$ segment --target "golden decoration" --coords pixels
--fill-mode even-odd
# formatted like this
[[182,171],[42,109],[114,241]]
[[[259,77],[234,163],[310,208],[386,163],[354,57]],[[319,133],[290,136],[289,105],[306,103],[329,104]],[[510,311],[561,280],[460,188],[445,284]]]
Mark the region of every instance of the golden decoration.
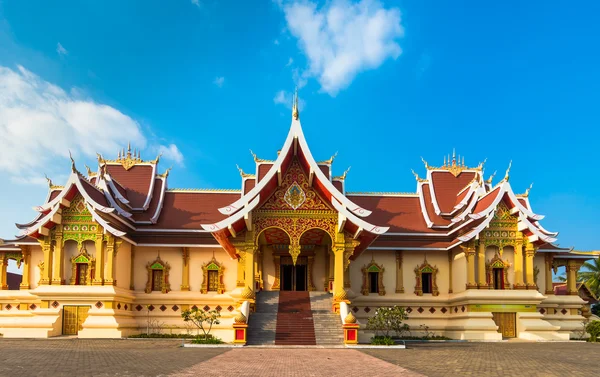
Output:
[[213,258],[202,266],[203,274],[203,281],[201,287],[201,293],[206,294],[209,288],[209,271],[217,271],[217,287],[216,291],[218,294],[222,294],[225,292],[224,279],[224,273],[225,267],[221,263],[217,262],[213,255]]
[[241,177],[244,178],[255,178],[255,175],[253,174],[245,173],[242,168],[238,167],[240,166],[236,164],[236,168],[237,168],[239,172]]
[[255,295],[255,294],[247,285],[242,292],[241,294],[242,298],[249,300],[254,299]]
[[378,285],[377,290],[379,295],[382,296],[386,294],[385,288],[383,282],[383,275],[385,268],[381,265],[376,264],[374,260],[370,260],[372,261],[367,265],[366,265],[361,269],[363,280],[361,292],[364,295],[368,296],[370,292],[370,286],[369,273],[372,272],[378,273]]
[[306,196],[304,192],[300,186],[295,181],[288,189],[284,195],[284,199],[287,204],[295,210],[301,206],[306,200]]
[[348,296],[346,291],[343,289],[338,292],[335,293],[334,297],[336,301],[344,301],[348,300]]
[[445,170],[451,173],[456,177],[466,170],[472,171],[473,170],[478,171],[482,171],[485,163],[487,159],[482,162],[476,167],[469,167],[465,164],[463,156],[462,160],[460,156],[456,157],[455,151],[453,151],[452,158],[448,154],[447,160],[444,156],[444,164],[440,167],[436,167],[429,165],[422,156],[421,159],[425,166],[427,170]]
[[294,120],[298,120],[299,119],[299,115],[298,96],[298,91],[296,87],[293,103],[292,112],[292,116]]
[[347,324],[355,324],[357,320],[356,318],[351,311],[350,311],[346,317],[344,318],[344,322]]
[[138,164],[144,163],[157,164],[159,161],[162,154],[160,154],[153,160],[148,160],[146,161],[142,160],[140,151],[136,149],[132,152],[130,143],[128,143],[127,152],[126,154],[125,150],[119,151],[117,159],[113,160],[108,160],[103,158],[101,154],[97,153],[98,163],[101,165],[114,165],[118,164],[122,165],[125,170],[129,170]]
[[262,159],[258,157],[257,156],[251,149],[250,151],[251,155],[252,155],[255,162],[256,163],[273,163],[274,161],[272,160]]
[[351,168],[352,167],[348,167],[341,176],[335,176],[331,179],[336,180],[343,181],[345,180],[347,175]]
[[317,164],[326,164],[331,165],[337,156],[338,154],[337,150],[335,153],[335,154],[330,157],[330,159],[326,160],[318,161]]
[[240,312],[234,319],[234,321],[235,323],[244,324],[248,321],[247,320],[246,316],[242,313]]
[[508,270],[510,266],[510,262],[502,260],[500,255],[497,251],[494,258],[486,263],[486,274],[487,282],[490,288],[494,288],[494,269],[499,268],[503,269],[503,283],[504,289],[510,289],[510,285],[508,279]]
[[436,280],[437,280],[437,276],[438,268],[435,266],[431,266],[425,258],[423,264],[422,264],[414,269],[416,276],[415,294],[418,296],[423,296],[422,273],[432,273],[432,296],[439,296],[439,291]]

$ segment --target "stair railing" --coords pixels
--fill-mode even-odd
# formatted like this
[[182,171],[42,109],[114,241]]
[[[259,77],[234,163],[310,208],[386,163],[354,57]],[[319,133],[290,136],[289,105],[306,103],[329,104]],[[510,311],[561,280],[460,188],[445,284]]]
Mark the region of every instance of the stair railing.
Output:
[[358,321],[351,312],[347,303],[341,300],[339,310],[340,316],[344,333],[344,344],[358,344],[358,330],[360,326]]

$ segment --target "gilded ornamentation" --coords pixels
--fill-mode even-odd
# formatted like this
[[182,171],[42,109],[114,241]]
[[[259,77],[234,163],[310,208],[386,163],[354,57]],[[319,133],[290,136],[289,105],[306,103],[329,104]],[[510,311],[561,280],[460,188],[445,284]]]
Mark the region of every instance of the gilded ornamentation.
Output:
[[423,273],[431,273],[431,288],[433,296],[439,296],[439,291],[436,280],[438,270],[436,266],[431,266],[425,259],[423,264],[415,268],[416,280],[415,293],[418,297],[423,295]]
[[284,197],[285,202],[293,209],[295,210],[301,206],[306,200],[306,196],[304,192],[300,186],[295,181],[288,189],[285,194]]
[[234,322],[237,323],[245,324],[247,321],[247,320],[246,316],[242,313],[241,312],[234,318]]
[[74,198],[68,208],[64,208],[62,212],[63,236],[63,242],[70,240],[76,241],[80,250],[84,241],[96,241],[98,234],[102,234],[102,229],[93,219],[88,209],[82,196],[78,194]]
[[363,277],[363,281],[362,286],[361,293],[368,296],[370,292],[370,284],[369,273],[377,273],[377,293],[381,296],[385,295],[386,291],[383,282],[383,275],[385,268],[381,265],[376,264],[373,259],[369,264],[365,266],[361,269]]
[[134,150],[132,154],[132,152],[130,144],[128,144],[127,153],[125,153],[125,150],[119,151],[118,156],[116,160],[107,160],[103,158],[100,154],[97,154],[99,165],[114,164],[121,164],[125,170],[129,170],[137,164],[146,163],[158,164],[160,159],[160,155],[154,160],[147,161],[143,161],[139,150]]
[[347,324],[355,324],[357,320],[355,316],[353,315],[352,311],[349,311],[348,315],[344,318],[344,322]]
[[518,231],[517,225],[518,221],[517,217],[511,214],[509,209],[503,201],[498,204],[494,217],[490,223],[489,227],[481,233],[482,237],[480,241],[487,246],[497,246],[500,250],[500,254],[504,246],[516,246],[523,243],[522,233]]
[[162,293],[168,293],[171,289],[170,290],[169,274],[170,266],[167,262],[163,262],[159,256],[153,261],[147,263],[147,267],[148,277],[145,292],[150,294],[153,290],[153,285],[155,277],[155,271],[159,271],[163,273],[156,275],[158,277]]
[[241,294],[242,298],[249,300],[254,299],[255,295],[255,294],[247,285],[242,292]]
[[348,300],[348,296],[346,291],[343,289],[334,294],[334,297],[336,301],[343,301]]
[[508,270],[510,266],[509,262],[502,260],[500,254],[496,253],[493,259],[486,263],[486,274],[487,282],[490,288],[494,288],[494,269],[499,268],[503,270],[503,289],[510,289],[508,278]]
[[[223,294],[225,291],[225,287],[223,281],[225,267],[220,263],[213,257],[213,259],[202,266],[203,274],[203,280],[201,289],[201,293],[206,294],[212,286],[216,285],[216,292],[219,294]],[[211,284],[210,279],[212,274],[209,274],[209,271],[215,271],[217,280],[216,284]]]
[[[78,255],[73,256],[71,259],[72,268],[72,272],[70,280],[70,285],[92,285],[92,277],[94,276],[94,272],[95,258],[93,258],[87,253],[87,249],[84,247],[82,247]],[[84,274],[84,277],[79,275]]]

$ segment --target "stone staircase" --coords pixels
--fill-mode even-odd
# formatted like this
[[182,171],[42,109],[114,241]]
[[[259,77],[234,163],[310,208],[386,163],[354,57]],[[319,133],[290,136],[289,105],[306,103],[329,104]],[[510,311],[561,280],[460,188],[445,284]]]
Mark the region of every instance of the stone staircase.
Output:
[[247,341],[247,345],[343,345],[343,332],[339,315],[331,312],[332,302],[332,296],[325,292],[287,292],[263,291],[256,294],[256,312],[250,314]]
[[296,292],[280,292],[277,317],[275,345],[316,345],[314,326],[312,315],[310,297],[308,292],[300,291]]
[[326,292],[310,292],[310,298],[316,341],[317,345],[343,345],[343,333],[341,320],[339,314],[332,312],[332,295]]
[[249,318],[247,338],[247,345],[275,345],[275,340],[276,328],[279,296],[279,292],[275,291],[262,291],[256,294],[256,311],[250,314]]

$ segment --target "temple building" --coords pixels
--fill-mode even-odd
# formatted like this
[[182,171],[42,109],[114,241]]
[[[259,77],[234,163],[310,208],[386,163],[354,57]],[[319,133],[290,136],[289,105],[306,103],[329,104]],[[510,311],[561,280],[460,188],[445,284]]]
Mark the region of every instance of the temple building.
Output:
[[[399,305],[407,309],[413,336],[425,325],[436,334],[455,339],[494,340],[513,337],[534,340],[564,340],[581,327],[580,309],[587,303],[577,294],[576,273],[584,261],[598,257],[599,252],[582,252],[556,246],[557,234],[542,227],[542,217],[530,206],[529,191],[516,195],[509,182],[509,169],[500,180],[484,179],[484,163],[471,167],[453,153],[437,168],[424,161],[425,175],[416,175],[414,193],[356,193],[346,191],[345,176],[332,176],[334,157],[321,161],[314,159],[302,129],[296,103],[287,137],[273,161],[254,157],[256,169],[251,173],[241,172],[240,190],[169,189],[169,170],[159,171],[159,158],[143,161],[140,152],[127,147],[113,161],[98,154],[98,166],[81,173],[73,159],[69,178],[61,187],[49,181],[49,193],[30,223],[16,225],[21,233],[16,239],[0,241],[0,332],[5,337],[49,337],[72,334],[82,338],[118,338],[146,331],[149,322],[158,323],[163,331],[186,332],[180,311],[194,307],[221,312],[221,324],[212,332],[226,341],[234,341],[236,324],[247,324],[249,343],[261,335],[263,319],[288,307],[290,296],[318,319],[323,307],[329,310],[328,324],[341,334],[344,323],[359,326],[358,339],[365,342],[372,335],[363,328],[378,307]],[[23,274],[19,290],[7,290],[7,260],[16,260]],[[551,274],[563,265],[567,272],[566,294],[556,295]],[[322,338],[316,325],[309,342]],[[301,333],[295,333],[287,342],[305,339]],[[277,330],[271,335],[277,344],[283,344]],[[264,305],[269,299],[279,305]]]

